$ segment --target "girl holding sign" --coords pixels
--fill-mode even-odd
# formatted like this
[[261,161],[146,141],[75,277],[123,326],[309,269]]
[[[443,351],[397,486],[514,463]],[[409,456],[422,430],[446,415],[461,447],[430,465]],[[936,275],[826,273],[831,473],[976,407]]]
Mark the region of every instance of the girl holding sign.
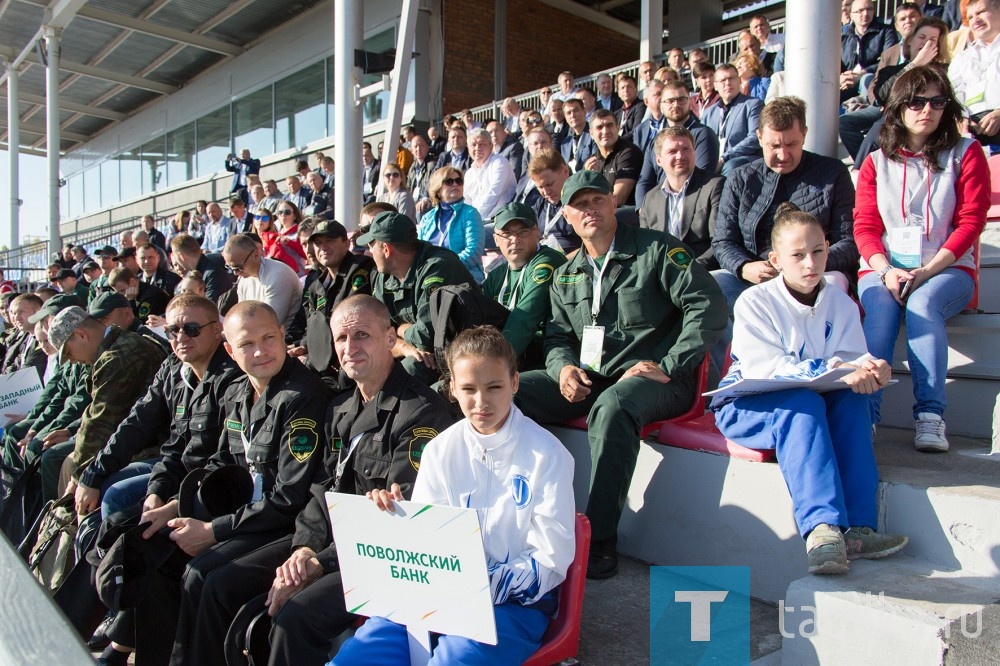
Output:
[[[965,309],[973,294],[977,275],[973,246],[983,230],[990,203],[990,174],[982,148],[975,140],[959,136],[962,109],[943,70],[933,66],[918,66],[901,73],[894,84],[884,111],[885,122],[879,134],[881,149],[870,154],[861,168],[857,185],[854,234],[862,259],[858,292],[865,311],[864,331],[869,351],[876,357],[891,360],[903,317],[906,321],[907,353],[914,393],[915,447],[922,451],[947,451],[944,419],[948,347],[945,321]],[[881,391],[872,400],[873,423],[879,422]]]
[[829,247],[819,220],[787,203],[779,206],[772,231],[769,261],[779,270],[779,278],[748,288],[735,303],[732,354],[734,361],[720,388],[742,378],[767,379],[808,379],[839,367],[854,370],[843,378],[844,389],[821,394],[804,387],[733,398],[715,398],[712,404],[719,430],[728,438],[751,449],[773,449],[792,499],[796,524],[806,543],[810,574],[845,574],[849,558],[882,558],[903,548],[907,537],[875,533],[877,522],[876,494],[879,480],[873,448],[871,423],[867,418],[868,396],[890,381],[889,364],[868,354],[855,303],[843,291],[828,286],[823,279]]
[[[512,402],[519,383],[514,350],[498,330],[489,326],[462,331],[446,350],[451,390],[465,418],[438,435],[424,450],[412,497],[412,501],[477,509],[480,520],[494,606],[498,644],[493,646],[456,636],[440,636],[429,663],[495,666],[522,664],[538,647],[556,606],[557,591],[575,554],[574,532],[573,459],[557,438],[523,415]],[[377,616],[368,620],[343,646],[331,663],[335,666],[383,664],[393,666],[410,662],[406,628]],[[381,509],[392,511],[393,502],[403,499],[397,484],[390,489],[368,494]]]

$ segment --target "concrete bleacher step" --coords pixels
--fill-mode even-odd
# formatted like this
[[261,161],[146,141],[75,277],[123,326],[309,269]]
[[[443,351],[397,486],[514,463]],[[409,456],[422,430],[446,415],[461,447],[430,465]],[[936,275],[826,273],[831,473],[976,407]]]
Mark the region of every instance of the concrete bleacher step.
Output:
[[988,313],[1000,313],[1000,222],[991,222],[987,226],[980,238],[980,272],[979,309]]
[[934,564],[917,558],[898,556],[884,561],[853,561],[850,573],[840,576],[808,576],[791,583],[784,599],[780,629],[783,633],[780,663],[801,666],[815,664],[904,664],[911,666],[966,665],[996,663],[996,656],[1000,651],[1000,605],[1000,581],[994,578],[937,570]]
[[[991,432],[993,408],[1000,386],[1000,354],[996,353],[1000,345],[1000,314],[980,314],[961,314],[949,322],[947,330],[949,347],[947,392],[948,406],[945,416],[949,433],[979,438],[988,438]],[[913,394],[909,368],[906,358],[905,326],[898,339],[894,355],[893,374],[900,383],[886,390],[883,397],[882,424],[892,427],[913,429]]]

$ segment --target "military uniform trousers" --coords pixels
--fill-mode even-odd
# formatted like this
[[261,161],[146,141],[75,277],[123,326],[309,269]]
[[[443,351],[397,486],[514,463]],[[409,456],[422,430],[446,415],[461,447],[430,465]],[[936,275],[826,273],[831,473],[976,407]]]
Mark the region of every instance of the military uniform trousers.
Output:
[[[292,537],[288,537],[262,547],[212,572],[205,582],[198,616],[199,620],[188,655],[198,664],[224,663],[223,640],[234,617],[243,605],[269,590],[275,577],[275,571],[291,554]],[[352,624],[357,617],[346,610],[339,571],[325,575],[286,601],[277,615],[272,620],[270,665],[285,665],[320,666],[328,660],[335,638]]]
[[526,415],[540,423],[559,424],[583,416],[587,416],[591,460],[590,493],[586,513],[591,523],[593,541],[601,541],[615,536],[638,455],[640,431],[646,424],[680,415],[692,405],[695,397],[693,380],[689,377],[678,377],[665,384],[643,377],[634,377],[618,382],[588,372],[591,392],[583,401],[571,403],[562,396],[558,381],[552,379],[546,371],[530,371],[521,374],[516,403]]

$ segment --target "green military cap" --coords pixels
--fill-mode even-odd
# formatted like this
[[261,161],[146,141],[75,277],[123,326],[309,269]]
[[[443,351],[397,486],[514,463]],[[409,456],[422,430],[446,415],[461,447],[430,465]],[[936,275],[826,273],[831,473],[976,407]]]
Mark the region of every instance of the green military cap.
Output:
[[537,218],[533,209],[525,204],[516,202],[512,202],[501,207],[493,219],[494,229],[501,230],[509,223],[513,221],[518,221],[522,222],[529,227],[537,227]]
[[317,224],[307,239],[307,243],[315,237],[320,236],[326,236],[334,239],[347,238],[347,232],[344,226],[335,220],[325,220]]
[[125,308],[131,308],[131,306],[126,298],[122,295],[116,292],[105,292],[93,300],[89,306],[88,311],[90,315],[96,318],[101,318],[106,316],[116,309]]
[[57,294],[46,300],[41,309],[29,317],[29,322],[33,324],[39,322],[47,317],[55,315],[62,310],[71,306],[75,306],[82,307],[84,304],[78,297],[72,294]]
[[366,233],[357,238],[356,244],[360,246],[366,246],[376,240],[389,243],[400,242],[411,242],[417,240],[417,236],[415,223],[406,215],[395,212],[387,211],[380,214],[374,218]]
[[612,190],[611,186],[605,177],[601,172],[588,170],[581,170],[569,177],[565,182],[562,189],[560,198],[562,205],[568,205],[576,194],[585,190],[595,190],[605,194],[611,194]]

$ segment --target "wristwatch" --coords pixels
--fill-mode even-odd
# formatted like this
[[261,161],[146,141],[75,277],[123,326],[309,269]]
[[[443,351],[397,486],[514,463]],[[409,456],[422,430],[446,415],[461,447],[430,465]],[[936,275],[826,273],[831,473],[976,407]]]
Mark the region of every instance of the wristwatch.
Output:
[[885,277],[888,272],[892,269],[892,265],[887,265],[878,271],[878,275],[882,283],[885,284]]

